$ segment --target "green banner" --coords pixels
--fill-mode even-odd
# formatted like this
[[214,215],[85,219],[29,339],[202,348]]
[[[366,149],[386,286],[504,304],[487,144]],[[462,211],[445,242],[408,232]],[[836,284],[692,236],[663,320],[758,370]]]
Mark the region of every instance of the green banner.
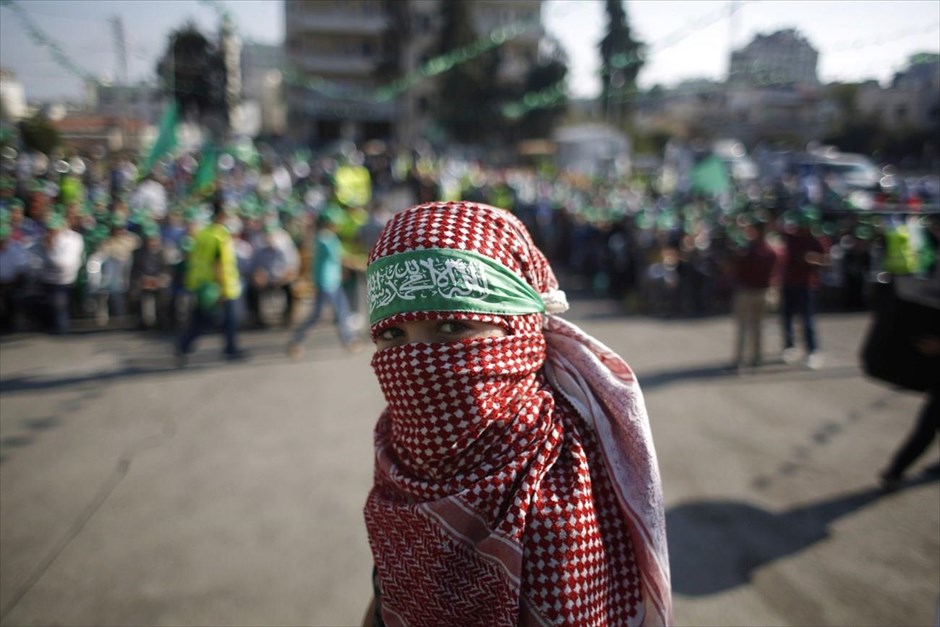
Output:
[[149,174],[157,160],[174,149],[177,145],[176,130],[178,119],[178,109],[177,104],[174,99],[164,112],[160,122],[158,135],[146,159],[142,165],[140,171],[140,178]]
[[545,306],[539,294],[520,277],[497,261],[473,252],[450,249],[428,249],[400,253],[379,259],[370,264],[366,271],[367,297],[371,324],[399,313],[421,311],[475,312],[502,315],[518,315],[545,312]]
[[218,159],[216,146],[211,138],[206,140],[201,153],[197,169],[190,186],[190,193],[198,195],[206,194],[212,192],[215,186],[217,165]]

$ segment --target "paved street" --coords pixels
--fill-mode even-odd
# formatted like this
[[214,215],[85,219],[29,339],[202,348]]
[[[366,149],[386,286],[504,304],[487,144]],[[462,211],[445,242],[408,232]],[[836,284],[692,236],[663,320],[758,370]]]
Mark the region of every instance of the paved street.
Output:
[[[87,332],[60,338],[36,334],[6,336],[0,348],[0,625],[353,625],[360,620],[371,593],[371,561],[360,510],[372,478],[371,427],[383,403],[369,366],[370,350],[350,355],[341,349],[332,327],[314,330],[302,362],[285,358],[285,331],[249,332],[243,337],[254,358],[234,365],[220,360],[221,337],[205,337],[187,370],[174,369],[167,337],[129,331]],[[929,625],[935,622],[940,594],[940,492],[937,481],[918,474],[937,459],[936,447],[919,461],[905,490],[884,497],[875,489],[874,476],[911,426],[923,398],[873,383],[859,374],[856,357],[867,314],[828,314],[819,323],[827,364],[817,372],[773,362],[755,373],[729,375],[720,369],[730,355],[731,322],[726,318],[660,320],[620,316],[605,303],[581,301],[568,316],[629,359],[644,386],[665,484],[677,624],[741,625]],[[767,349],[779,349],[775,320],[768,322]]]

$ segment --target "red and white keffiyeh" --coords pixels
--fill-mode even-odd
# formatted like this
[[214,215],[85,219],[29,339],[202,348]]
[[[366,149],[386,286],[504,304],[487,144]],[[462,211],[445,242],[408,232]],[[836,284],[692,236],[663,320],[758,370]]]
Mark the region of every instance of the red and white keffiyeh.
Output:
[[[388,404],[375,429],[375,479],[365,507],[366,524],[380,584],[382,617],[387,625],[658,625],[672,622],[671,594],[660,478],[643,397],[632,371],[620,357],[573,325],[549,314],[500,315],[411,311],[374,323],[373,334],[407,320],[444,318],[481,320],[503,325],[506,336],[435,344],[414,343],[376,351],[372,363]],[[372,249],[370,261],[413,250],[448,248],[479,253],[497,261],[525,279],[549,303],[557,301],[557,279],[522,224],[508,212],[481,204],[456,202],[419,205],[395,214]]]

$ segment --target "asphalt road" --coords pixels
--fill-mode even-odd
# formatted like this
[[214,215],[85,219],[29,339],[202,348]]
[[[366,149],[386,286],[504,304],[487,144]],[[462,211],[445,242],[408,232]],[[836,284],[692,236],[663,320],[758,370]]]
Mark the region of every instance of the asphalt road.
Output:
[[[187,370],[174,369],[167,337],[128,331],[87,332],[64,337],[24,334],[0,338],[0,625],[351,625],[359,622],[371,593],[371,564],[361,509],[372,476],[371,427],[383,403],[369,367],[370,350],[351,355],[341,349],[332,327],[314,330],[302,362],[285,357],[286,332],[274,330],[243,334],[253,359],[235,365],[220,360],[221,337],[205,338]],[[904,490],[885,496],[876,491],[874,477],[912,424],[923,398],[876,384],[860,375],[855,354],[868,320],[865,314],[829,314],[819,320],[826,365],[817,372],[773,362],[756,372],[730,375],[721,370],[730,353],[731,323],[727,318],[660,320],[621,316],[605,303],[577,301],[569,317],[626,357],[639,375],[646,397],[664,480],[677,624],[727,625],[932,625],[940,598],[940,491],[937,480],[919,473],[938,458],[936,446],[916,465]],[[779,334],[774,320],[767,322],[767,351],[777,350]]]

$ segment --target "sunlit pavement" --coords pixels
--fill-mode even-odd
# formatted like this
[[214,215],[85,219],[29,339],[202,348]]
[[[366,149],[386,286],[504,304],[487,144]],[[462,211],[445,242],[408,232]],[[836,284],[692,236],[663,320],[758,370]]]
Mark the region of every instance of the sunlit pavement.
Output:
[[[243,333],[252,360],[230,364],[220,358],[221,337],[204,338],[186,370],[175,369],[168,337],[120,330],[55,338],[31,333],[0,340],[0,619],[2,625],[351,625],[359,622],[369,598],[371,564],[361,511],[371,477],[371,426],[383,404],[369,367],[371,349],[350,355],[340,347],[332,326],[313,331],[302,361],[287,359],[285,330]],[[608,303],[576,302],[570,317],[628,359],[644,387],[664,480],[671,549],[676,622],[680,624],[893,625],[933,624],[940,587],[940,492],[937,481],[918,474],[937,459],[936,445],[912,470],[911,481],[901,491],[883,497],[875,487],[876,474],[909,429],[923,399],[916,394],[894,391],[863,378],[857,367],[857,349],[868,320],[866,314],[828,314],[819,321],[826,363],[818,372],[780,362],[777,319],[767,320],[765,367],[732,375],[722,369],[730,357],[731,323],[726,317],[666,321],[618,315]]]

